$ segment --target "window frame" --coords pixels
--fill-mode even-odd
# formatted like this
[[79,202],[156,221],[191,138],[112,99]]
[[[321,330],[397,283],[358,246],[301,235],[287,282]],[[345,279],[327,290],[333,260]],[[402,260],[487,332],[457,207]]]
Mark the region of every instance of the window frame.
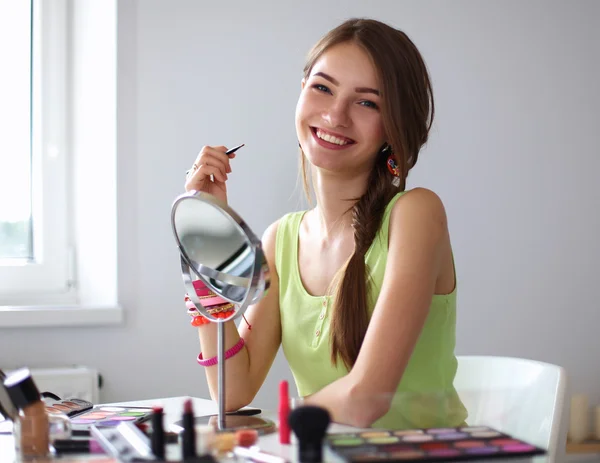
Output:
[[69,157],[66,133],[66,126],[68,118],[67,81],[67,10],[66,0],[54,0],[47,2],[40,0],[32,0],[31,85],[31,195],[33,226],[33,262],[16,259],[0,261],[0,305],[23,305],[57,303],[75,303],[77,298],[72,263],[73,246],[70,241],[70,229],[68,195],[68,162]]
[[[11,293],[0,291],[0,328],[28,328],[121,325],[124,321],[124,311],[119,301],[117,262],[117,123],[117,38],[118,28],[117,15],[120,8],[115,0],[96,2],[74,2],[67,0],[33,0],[38,28],[36,38],[44,45],[43,56],[44,74],[39,84],[44,90],[44,100],[39,115],[45,141],[35,148],[44,150],[39,169],[32,172],[38,182],[50,175],[61,176],[57,187],[49,191],[49,182],[38,192],[48,204],[53,204],[45,194],[54,194],[61,211],[53,207],[43,211],[46,225],[58,224],[54,242],[63,247],[57,261],[62,275],[56,278],[59,283],[59,290],[48,291],[31,279],[23,278],[20,288],[13,287]],[[91,189],[86,179],[92,171],[97,184]],[[103,246],[96,246],[100,235]]]

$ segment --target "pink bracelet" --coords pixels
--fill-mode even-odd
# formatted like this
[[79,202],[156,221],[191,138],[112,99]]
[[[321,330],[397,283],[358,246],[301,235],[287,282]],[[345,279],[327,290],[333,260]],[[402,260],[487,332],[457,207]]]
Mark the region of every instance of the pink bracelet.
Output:
[[[245,343],[243,338],[239,338],[241,339],[233,346],[225,352],[225,358],[226,360],[232,357],[241,351]],[[205,367],[216,365],[218,362],[218,357],[216,356],[206,360],[204,360],[201,352],[197,358],[198,364]]]

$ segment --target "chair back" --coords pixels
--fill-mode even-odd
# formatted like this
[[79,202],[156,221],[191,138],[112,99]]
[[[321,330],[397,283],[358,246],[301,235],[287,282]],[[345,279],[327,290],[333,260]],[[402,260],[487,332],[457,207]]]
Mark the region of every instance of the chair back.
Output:
[[457,391],[468,412],[467,425],[484,425],[489,426],[547,450],[550,461],[561,461],[564,456],[568,423],[567,377],[564,368],[552,364],[521,358],[486,356],[457,356],[458,368],[454,383]]

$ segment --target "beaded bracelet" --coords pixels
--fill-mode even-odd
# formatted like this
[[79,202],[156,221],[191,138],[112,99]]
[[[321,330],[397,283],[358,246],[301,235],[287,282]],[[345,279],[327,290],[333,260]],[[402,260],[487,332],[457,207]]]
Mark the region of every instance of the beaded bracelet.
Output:
[[191,321],[191,325],[196,327],[201,326],[205,324],[209,324],[211,322],[206,317],[199,315],[198,316],[194,316]]
[[[245,343],[243,338],[240,337],[239,341],[232,347],[225,352],[225,360],[229,359],[241,351]],[[216,365],[218,362],[218,356],[213,357],[209,359],[203,359],[201,352],[197,358],[198,364],[205,367]]]

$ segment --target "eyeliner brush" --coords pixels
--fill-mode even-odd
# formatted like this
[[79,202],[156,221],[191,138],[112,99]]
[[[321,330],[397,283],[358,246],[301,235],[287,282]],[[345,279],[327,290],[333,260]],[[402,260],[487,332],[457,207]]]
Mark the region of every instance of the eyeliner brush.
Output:
[[[244,146],[245,146],[245,144],[241,144],[237,146],[230,149],[225,152],[226,155],[229,155],[234,153],[239,149]],[[192,171],[192,169],[190,169],[186,171],[186,178]],[[212,180],[212,175],[211,178]]]
[[244,146],[245,146],[245,144],[241,144],[237,146],[226,151],[225,154],[227,154],[227,155],[235,153],[237,150]]

